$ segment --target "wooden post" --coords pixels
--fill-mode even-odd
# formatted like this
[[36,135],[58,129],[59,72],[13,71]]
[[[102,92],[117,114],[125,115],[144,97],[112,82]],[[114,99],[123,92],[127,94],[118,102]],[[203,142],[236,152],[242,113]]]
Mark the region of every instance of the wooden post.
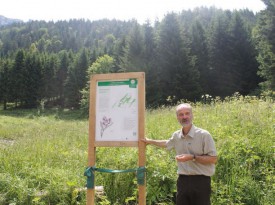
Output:
[[[95,105],[96,103],[95,98],[96,94],[95,89],[92,89],[96,86],[96,82],[91,80],[90,83],[90,96],[89,101],[90,99],[89,114],[89,132],[88,151],[88,167],[91,167],[95,165],[96,157],[95,137],[95,131],[94,133],[95,128],[95,124],[94,121],[96,113],[95,110],[96,109]],[[87,189],[86,202],[87,205],[94,205],[95,203],[95,188],[91,189]]]
[[[139,138],[138,149],[139,156],[138,163],[139,167],[145,166],[146,164],[146,147],[145,143],[141,142],[141,138],[142,140],[145,136],[145,81],[145,77],[143,74],[143,78],[140,78],[138,86],[139,94],[138,92],[139,104],[139,115],[138,119],[139,123]],[[139,185],[138,190],[139,188],[139,205],[146,205],[146,175],[145,173],[145,178],[144,185]]]

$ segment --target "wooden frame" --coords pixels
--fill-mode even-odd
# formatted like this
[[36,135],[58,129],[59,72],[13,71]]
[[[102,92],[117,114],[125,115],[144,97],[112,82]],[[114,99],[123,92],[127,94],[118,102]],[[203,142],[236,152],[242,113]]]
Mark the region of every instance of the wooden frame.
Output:
[[[141,167],[145,166],[146,162],[145,151],[145,144],[139,140],[145,138],[145,73],[141,72],[134,72],[132,73],[126,73],[104,74],[98,74],[91,76],[90,81],[90,95],[89,118],[89,131],[88,154],[88,166],[90,167],[95,166],[96,158],[96,147],[138,147],[138,154],[139,152],[138,161],[138,166]],[[96,128],[96,121],[95,123],[96,115],[96,105],[97,83],[101,81],[111,80],[110,81],[126,80],[129,79],[137,79],[138,99],[138,137],[136,141],[97,141],[95,132]],[[139,193],[138,202],[139,200],[139,205],[146,205],[146,183],[143,185],[138,185]],[[94,205],[95,193],[95,189],[87,189],[87,205]]]

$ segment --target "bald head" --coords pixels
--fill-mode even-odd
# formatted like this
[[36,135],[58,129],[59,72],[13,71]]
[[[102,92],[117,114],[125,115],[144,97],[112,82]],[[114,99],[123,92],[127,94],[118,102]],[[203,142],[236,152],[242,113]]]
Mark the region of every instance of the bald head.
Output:
[[176,113],[178,122],[182,125],[183,128],[189,127],[189,129],[192,125],[193,117],[192,111],[192,107],[191,105],[187,103],[185,103],[178,105],[176,108]]
[[189,109],[192,114],[192,106],[188,103],[181,103],[183,104],[179,104],[176,108],[176,113],[178,116],[179,111],[183,109]]

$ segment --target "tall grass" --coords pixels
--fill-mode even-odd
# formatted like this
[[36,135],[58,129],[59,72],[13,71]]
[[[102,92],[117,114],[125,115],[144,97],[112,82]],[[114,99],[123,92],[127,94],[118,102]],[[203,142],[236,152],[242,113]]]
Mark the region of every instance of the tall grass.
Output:
[[[39,112],[35,110],[27,111],[0,111],[0,205],[30,205],[34,204],[45,205],[85,204],[86,200],[84,187],[87,180],[83,175],[87,162],[88,127],[88,120],[79,117],[78,112],[51,111]],[[219,205],[245,205],[271,205],[275,200],[274,196],[275,190],[274,160],[275,138],[275,104],[271,101],[235,95],[223,101],[216,99],[210,99],[207,104],[194,103],[194,125],[208,130],[212,135],[216,143],[219,159],[216,168],[216,173],[212,178],[212,205]],[[147,205],[159,204],[174,205],[176,187],[176,165],[173,152],[147,145],[146,154],[147,166]],[[97,204],[105,205],[110,204],[137,204],[137,182],[134,174],[118,174],[96,173],[96,185],[104,185],[105,195],[97,198]],[[146,136],[155,139],[168,139],[174,131],[180,128],[176,120],[174,107],[165,107],[153,110],[146,110]],[[138,150],[134,148],[105,148],[99,147],[97,151],[96,167],[115,169],[127,169],[137,167]]]
[[208,106],[197,106],[195,115],[200,116],[194,121],[201,126],[207,128],[213,135],[216,142],[219,156],[216,173],[213,178],[213,188],[214,192],[212,200],[214,204],[233,204],[266,205],[274,203],[275,199],[274,197],[275,189],[274,184],[275,180],[274,171],[275,164],[274,162],[275,128],[275,107],[273,102],[264,101],[251,97],[243,97],[237,95],[228,99],[224,102],[213,102]]
[[69,204],[73,201],[72,194],[75,188],[84,187],[83,171],[87,161],[87,120],[64,120],[56,119],[56,115],[42,116],[35,117],[35,110],[33,114],[25,115],[19,112],[19,117],[14,117],[14,113],[2,112],[0,118],[0,150],[0,204]]

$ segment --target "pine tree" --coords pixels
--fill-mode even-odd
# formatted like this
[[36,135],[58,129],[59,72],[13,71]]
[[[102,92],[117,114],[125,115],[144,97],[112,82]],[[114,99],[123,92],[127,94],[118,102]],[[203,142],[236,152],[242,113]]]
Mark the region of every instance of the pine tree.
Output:
[[124,62],[123,64],[126,48],[126,36],[124,36],[119,40],[117,41],[114,49],[114,62],[115,60],[114,72],[124,72],[126,71],[124,67]]
[[208,55],[208,49],[206,33],[200,21],[195,21],[192,26],[191,29],[191,53],[196,56],[196,65],[199,71],[200,75],[199,80],[200,86],[201,86],[203,90],[202,91],[203,94],[209,94],[211,91],[209,87],[209,85],[212,80],[210,77],[209,73],[210,69],[209,70]]
[[152,107],[156,106],[158,105],[159,93],[160,93],[159,89],[160,81],[158,73],[159,73],[156,61],[157,57],[156,50],[157,45],[156,44],[156,35],[154,29],[150,24],[148,20],[143,28],[144,30],[144,45],[145,43],[144,50],[144,70],[146,74],[146,100],[147,106]]
[[89,61],[89,54],[87,50],[83,49],[77,56],[72,66],[69,67],[68,72],[68,76],[65,83],[65,103],[66,107],[73,108],[78,108],[80,107],[81,93],[80,91],[85,87],[87,80],[87,70],[89,66],[90,62]]
[[62,107],[64,107],[65,100],[64,91],[65,82],[67,78],[69,65],[72,63],[72,58],[71,60],[67,51],[63,50],[58,54],[59,56],[59,62],[56,74],[57,88],[57,95],[59,99],[59,105]]
[[176,14],[170,12],[164,19],[160,27],[158,47],[158,59],[160,71],[160,81],[161,103],[168,103],[165,101],[169,96],[175,99],[175,101],[183,99],[193,100],[199,97],[201,90],[198,81],[199,77],[199,73],[197,69],[194,65],[194,57],[190,53],[190,47],[189,42],[186,36],[181,29]]
[[257,26],[254,30],[254,38],[257,44],[257,49],[259,53],[257,59],[260,65],[260,71],[258,72],[260,76],[264,78],[265,82],[261,83],[263,90],[272,92],[274,97],[275,85],[275,20],[274,22],[275,16],[275,4],[274,0],[262,0],[265,4],[267,6],[265,10],[260,13],[260,17]]
[[55,73],[57,65],[57,59],[55,55],[53,54],[49,55],[45,53],[42,57],[42,82],[41,97],[46,101],[50,103],[50,102],[54,100],[55,97],[57,97],[56,92],[57,89],[56,88]]
[[219,96],[223,97],[231,95],[234,90],[234,81],[232,78],[232,72],[230,72],[231,67],[230,63],[230,36],[228,31],[229,23],[229,17],[223,14],[219,14],[213,19],[212,24],[210,28],[210,37],[208,42],[209,44],[208,49],[209,47],[209,63],[210,73],[209,73],[211,81],[210,80],[209,85],[211,92],[210,94],[214,96]]
[[230,57],[229,61],[231,66],[230,72],[232,73],[232,79],[235,86],[233,92],[238,91],[240,94],[245,95],[249,94],[252,91],[256,89],[260,80],[259,76],[257,76],[258,64],[256,60],[256,52],[251,38],[250,33],[249,27],[246,26],[243,20],[238,12],[234,12],[229,31],[231,39],[230,48],[231,54],[230,52]]
[[0,101],[4,102],[3,103],[3,109],[6,110],[7,108],[7,103],[11,98],[11,87],[10,83],[11,71],[11,63],[9,59],[4,59],[0,61]]
[[144,39],[140,25],[136,22],[131,30],[127,40],[126,47],[124,53],[124,55],[121,60],[122,60],[122,64],[120,65],[121,69],[129,72],[138,71],[144,70],[144,65],[145,67],[144,60]]
[[25,52],[22,50],[18,50],[15,57],[14,63],[12,67],[11,76],[11,91],[12,101],[15,102],[15,106],[19,106],[18,105],[19,102],[21,106],[23,102],[23,98],[25,94],[26,88],[24,85],[24,81],[27,79],[24,79],[25,75],[24,76],[25,70]]
[[24,88],[26,89],[24,93],[23,99],[24,103],[24,107],[31,108],[33,108],[37,106],[41,97],[40,94],[41,89],[42,85],[42,68],[40,60],[36,54],[37,53],[28,53],[27,52],[25,61],[24,84]]

